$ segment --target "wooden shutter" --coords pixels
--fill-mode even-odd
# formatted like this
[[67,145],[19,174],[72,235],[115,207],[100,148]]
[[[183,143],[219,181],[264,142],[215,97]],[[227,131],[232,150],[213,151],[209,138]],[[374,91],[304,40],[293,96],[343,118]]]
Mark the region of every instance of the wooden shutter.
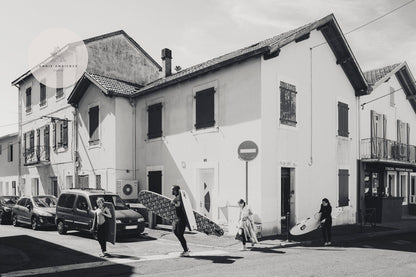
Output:
[[48,160],[49,160],[50,156],[50,137],[49,132],[50,134],[50,129],[49,125],[46,125],[44,129],[44,143],[45,159]]
[[8,148],[8,161],[11,162],[13,161],[13,144],[10,144]]
[[99,106],[94,106],[89,109],[89,129],[90,141],[95,141],[99,139],[99,115]]
[[148,107],[148,139],[157,138],[162,136],[162,103],[157,103],[159,104],[155,104]]
[[26,89],[26,107],[30,107],[31,105],[31,87],[30,87]]
[[195,128],[197,129],[211,127],[215,125],[215,106],[214,95],[215,91],[213,87],[205,90],[197,92],[195,96],[196,102],[196,119]]
[[33,129],[30,133],[30,148],[32,152],[34,149],[34,131]]
[[62,126],[63,131],[62,138],[62,143],[63,147],[67,148],[68,146],[68,121],[66,120],[64,120]]
[[36,131],[36,145],[35,149],[37,157],[39,158],[40,152],[41,151],[40,146],[41,145],[40,140],[40,131],[39,127]]
[[24,141],[23,145],[24,149],[23,148],[24,152],[24,154],[25,164],[27,161],[27,133],[24,133]]
[[349,171],[344,169],[340,169],[339,172],[338,177],[339,175],[339,191],[339,196],[338,198],[340,208],[342,206],[348,206],[349,202]]
[[349,109],[347,104],[340,102],[338,102],[338,135],[340,136],[347,137],[349,136],[348,127],[348,111]]
[[46,86],[42,83],[40,83],[40,105],[42,106],[46,104]]
[[52,127],[53,131],[52,129],[53,134],[52,135],[53,144],[53,148],[55,151],[57,147],[56,134],[56,122],[54,122],[52,123]]

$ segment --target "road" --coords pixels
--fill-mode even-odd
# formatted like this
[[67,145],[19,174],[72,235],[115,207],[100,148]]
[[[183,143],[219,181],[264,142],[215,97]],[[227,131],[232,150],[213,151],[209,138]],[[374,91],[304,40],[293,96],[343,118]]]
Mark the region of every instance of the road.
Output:
[[315,244],[282,248],[279,243],[272,241],[262,242],[250,251],[239,251],[240,245],[231,238],[218,238],[208,237],[202,234],[186,234],[192,255],[186,258],[179,258],[180,245],[170,232],[161,230],[148,230],[148,235],[125,238],[114,245],[109,245],[108,249],[112,256],[105,259],[99,258],[99,245],[86,234],[71,231],[66,235],[60,235],[54,230],[34,231],[28,228],[0,225],[0,276],[22,276],[29,275],[56,276],[130,276],[139,275],[162,276],[415,276],[416,268],[416,235],[409,233],[398,236],[387,236],[346,243],[335,243],[330,247],[325,247]]

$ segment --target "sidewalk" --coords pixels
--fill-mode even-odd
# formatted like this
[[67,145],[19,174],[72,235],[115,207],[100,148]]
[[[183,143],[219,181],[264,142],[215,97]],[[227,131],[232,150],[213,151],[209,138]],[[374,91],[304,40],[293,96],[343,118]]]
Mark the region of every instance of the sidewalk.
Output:
[[[335,245],[344,242],[348,242],[370,238],[414,232],[416,233],[416,217],[406,217],[399,221],[379,224],[374,228],[369,225],[361,227],[361,224],[334,226],[332,229],[332,240]],[[255,247],[266,248],[266,247],[279,248],[292,247],[302,245],[307,246],[322,245],[322,234],[321,229],[319,229],[301,236],[290,236],[290,241],[287,241],[287,235],[285,234],[261,238],[258,245]],[[241,242],[234,239],[235,234],[226,234],[222,237],[210,236],[197,232],[186,232],[185,236],[190,246],[195,245],[214,248],[226,248],[231,250],[240,248]],[[150,229],[146,228],[147,236],[156,238],[176,241],[177,239],[173,233],[169,225],[160,225],[155,229]]]

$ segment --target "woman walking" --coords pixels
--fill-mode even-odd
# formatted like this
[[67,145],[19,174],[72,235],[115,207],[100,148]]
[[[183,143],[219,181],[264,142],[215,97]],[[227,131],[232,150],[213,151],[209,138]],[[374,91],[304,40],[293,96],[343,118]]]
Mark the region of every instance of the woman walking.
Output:
[[91,231],[92,233],[96,227],[97,232],[97,236],[101,249],[102,253],[98,256],[103,257],[104,257],[108,255],[106,251],[106,239],[107,235],[106,230],[106,218],[111,218],[112,216],[110,210],[106,207],[104,207],[104,199],[102,198],[98,198],[97,201],[98,208],[94,211],[94,218],[92,227]]
[[243,199],[240,199],[238,203],[240,207],[240,212],[238,228],[238,232],[235,238],[242,241],[242,246],[241,250],[243,251],[247,250],[246,243],[246,242],[251,241],[253,247],[255,243],[258,243],[254,227],[253,218],[253,214],[252,210],[248,207]]
[[320,210],[321,216],[321,223],[323,235],[324,243],[325,246],[331,245],[331,234],[332,222],[332,218],[331,211],[332,213],[332,208],[328,199],[324,198],[322,201]]
[[183,203],[180,192],[180,187],[178,186],[173,186],[172,189],[172,194],[175,196],[171,203],[174,204],[176,213],[177,219],[172,222],[172,229],[175,235],[178,239],[180,242],[183,249],[183,252],[179,255],[182,257],[186,257],[190,256],[190,252],[187,246],[187,243],[184,237],[185,229],[188,224],[188,223],[184,208]]

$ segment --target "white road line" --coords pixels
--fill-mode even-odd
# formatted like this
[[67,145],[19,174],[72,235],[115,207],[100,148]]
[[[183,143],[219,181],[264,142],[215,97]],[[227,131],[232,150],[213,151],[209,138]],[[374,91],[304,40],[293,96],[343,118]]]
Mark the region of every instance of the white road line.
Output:
[[[40,274],[46,274],[62,272],[73,270],[94,268],[119,264],[125,264],[143,262],[150,261],[171,259],[180,257],[180,252],[173,252],[166,254],[162,255],[140,256],[134,259],[114,258],[110,258],[104,261],[84,263],[65,265],[31,269],[27,270],[23,270],[4,273],[0,276],[9,277],[14,277],[31,275]],[[191,256],[223,256],[227,254],[227,252],[218,250],[214,250],[212,251],[191,252]]]

